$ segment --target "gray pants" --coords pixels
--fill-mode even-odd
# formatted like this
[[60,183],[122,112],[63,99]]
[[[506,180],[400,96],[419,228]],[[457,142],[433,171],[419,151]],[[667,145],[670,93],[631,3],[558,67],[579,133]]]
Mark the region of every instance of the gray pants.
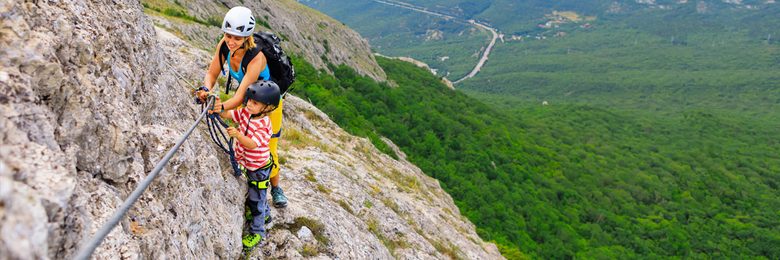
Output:
[[255,234],[259,234],[264,238],[266,231],[264,225],[265,219],[270,216],[270,209],[267,200],[267,188],[258,188],[255,182],[265,182],[266,184],[261,186],[270,186],[270,183],[268,182],[272,167],[268,167],[265,169],[261,169],[254,171],[247,171],[248,185],[248,195],[245,204],[250,210],[252,215],[252,219],[249,226],[249,232]]

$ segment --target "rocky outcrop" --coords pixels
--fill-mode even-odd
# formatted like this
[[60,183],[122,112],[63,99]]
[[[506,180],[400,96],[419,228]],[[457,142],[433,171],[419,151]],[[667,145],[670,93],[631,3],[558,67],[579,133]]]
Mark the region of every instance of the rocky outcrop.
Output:
[[[194,120],[197,110],[191,103],[187,87],[180,87],[165,62],[168,56],[159,45],[155,31],[138,1],[113,1],[65,2],[3,2],[2,49],[0,62],[1,80],[0,108],[3,112],[0,118],[2,145],[0,149],[0,221],[0,258],[65,258],[72,255],[79,245],[96,231],[178,137]],[[225,187],[240,187],[241,182],[221,174],[220,158],[202,134],[195,134],[186,144],[130,212],[124,222],[110,234],[95,255],[100,258],[171,255],[193,255],[198,256],[231,255],[240,243],[241,219],[234,213],[240,211],[242,191]],[[120,17],[93,11],[112,8]],[[143,229],[130,229],[142,223]]]
[[[188,79],[202,77],[202,67],[211,54],[154,25],[138,2],[126,0],[99,1],[1,2],[2,21],[0,39],[0,85],[0,259],[70,258],[86,239],[92,236],[196,118],[200,108],[191,103],[188,84],[177,77],[177,73]],[[481,241],[471,223],[461,217],[451,198],[431,179],[407,161],[397,161],[377,151],[367,140],[348,135],[313,106],[292,96],[285,100],[285,132],[281,143],[282,183],[290,200],[289,208],[271,210],[274,218],[270,233],[254,256],[273,258],[315,256],[330,258],[445,258],[492,259],[501,257],[495,246]],[[210,141],[202,123],[119,225],[108,236],[94,254],[96,259],[133,258],[188,258],[196,259],[235,258],[240,254],[245,180],[233,177],[225,158]],[[122,16],[111,16],[95,11],[108,8]]]

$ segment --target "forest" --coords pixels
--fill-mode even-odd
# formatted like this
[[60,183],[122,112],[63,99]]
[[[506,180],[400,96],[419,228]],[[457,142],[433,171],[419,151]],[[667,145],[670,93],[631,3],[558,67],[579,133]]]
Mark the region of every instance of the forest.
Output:
[[350,133],[368,138],[384,152],[394,155],[377,137],[387,136],[408,155],[409,160],[437,179],[456,202],[462,213],[475,224],[482,239],[495,242],[508,259],[538,258],[662,258],[675,257],[708,258],[716,257],[777,259],[780,255],[780,202],[780,146],[777,139],[777,128],[769,123],[726,115],[704,109],[686,109],[660,115],[651,111],[614,109],[581,104],[541,105],[537,103],[509,107],[493,106],[463,93],[446,88],[435,75],[409,63],[377,57],[380,64],[397,87],[361,76],[347,66],[332,67],[334,74],[318,71],[301,59],[294,59],[298,76],[293,93],[309,100]]

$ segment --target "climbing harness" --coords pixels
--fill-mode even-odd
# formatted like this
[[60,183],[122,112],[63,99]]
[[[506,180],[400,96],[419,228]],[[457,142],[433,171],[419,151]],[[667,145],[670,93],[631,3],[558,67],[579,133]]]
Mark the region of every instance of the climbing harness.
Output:
[[[262,181],[253,181],[249,180],[248,182],[250,186],[255,187],[256,187],[260,190],[263,190],[269,188],[268,183],[269,185],[270,178]],[[273,159],[272,154],[270,158],[269,157],[269,162],[264,166],[256,170],[257,171],[271,169],[276,166]],[[243,167],[241,167],[245,174],[247,170]]]

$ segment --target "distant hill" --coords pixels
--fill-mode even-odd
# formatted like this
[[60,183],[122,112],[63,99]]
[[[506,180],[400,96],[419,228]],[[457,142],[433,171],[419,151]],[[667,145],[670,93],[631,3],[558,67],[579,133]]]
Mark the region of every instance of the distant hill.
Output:
[[776,8],[776,4],[764,0],[758,1],[690,1],[667,0],[663,1],[649,0],[623,1],[588,0],[572,0],[554,1],[532,0],[528,1],[496,0],[469,1],[465,2],[446,0],[425,0],[421,1],[408,1],[418,5],[462,16],[471,19],[482,19],[511,34],[518,21],[526,21],[533,20],[554,10],[566,10],[578,12],[587,15],[603,16],[608,15],[633,14],[650,11],[683,11],[688,12],[692,11],[707,14],[723,14],[736,11],[763,11]]
[[[739,111],[764,117],[776,111],[780,95],[772,86],[778,82],[776,72],[780,65],[776,57],[780,43],[780,6],[770,1],[557,1],[471,1],[467,2],[433,0],[408,2],[439,12],[467,19],[475,19],[490,24],[506,35],[496,46],[490,59],[477,76],[455,87],[503,98],[509,102],[539,102],[547,100],[593,104],[632,109],[657,109],[678,111],[682,109],[705,106],[714,109]],[[464,75],[472,68],[489,37],[486,33],[463,36],[468,30],[466,25],[372,1],[313,1],[301,1],[327,13],[355,28],[370,40],[374,49],[381,53],[398,56],[410,56],[427,63],[452,80]],[[424,40],[429,31],[441,31],[443,40]],[[567,20],[562,14],[575,14],[582,19],[578,21]]]

